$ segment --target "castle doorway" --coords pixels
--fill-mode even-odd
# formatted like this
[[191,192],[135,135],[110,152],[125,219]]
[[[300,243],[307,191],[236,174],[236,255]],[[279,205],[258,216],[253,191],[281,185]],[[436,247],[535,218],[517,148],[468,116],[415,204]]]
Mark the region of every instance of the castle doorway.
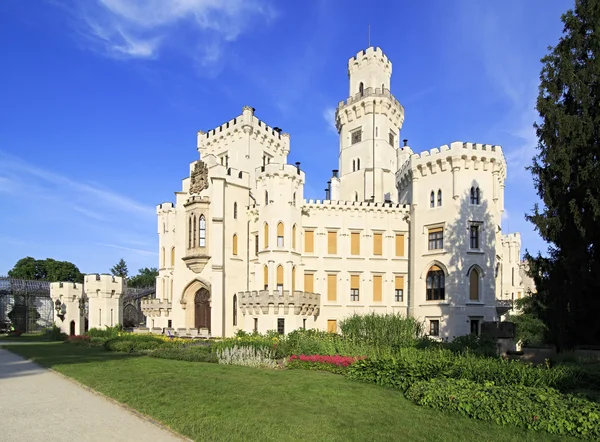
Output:
[[205,288],[201,288],[196,292],[194,300],[195,312],[195,328],[203,328],[208,329],[209,333],[211,328],[211,316],[210,295],[209,291]]
[[72,336],[76,334],[76,330],[75,332],[76,325],[74,320],[73,319],[70,323],[70,335]]

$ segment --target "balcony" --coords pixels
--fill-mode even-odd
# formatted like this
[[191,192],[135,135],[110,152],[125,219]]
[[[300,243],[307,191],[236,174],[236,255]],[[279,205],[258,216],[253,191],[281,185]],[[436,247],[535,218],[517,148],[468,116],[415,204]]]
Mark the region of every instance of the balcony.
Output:
[[318,316],[320,309],[320,294],[303,292],[304,291],[293,291],[263,290],[259,291],[238,292],[238,304],[242,314],[255,315],[261,314],[265,315],[270,313],[275,314],[290,314],[306,316]]
[[201,273],[210,259],[210,257],[202,249],[197,248],[195,249],[189,249],[186,255],[182,259],[185,263],[187,267],[195,273]]

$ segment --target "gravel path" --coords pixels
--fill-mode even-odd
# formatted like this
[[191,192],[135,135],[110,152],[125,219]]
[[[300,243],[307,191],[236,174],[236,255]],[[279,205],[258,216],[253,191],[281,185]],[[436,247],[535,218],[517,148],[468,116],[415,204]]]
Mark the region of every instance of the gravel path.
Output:
[[151,442],[165,442],[185,440],[93,392],[86,390],[75,383],[6,350],[0,348],[0,438],[2,442],[114,441],[132,441],[139,440]]

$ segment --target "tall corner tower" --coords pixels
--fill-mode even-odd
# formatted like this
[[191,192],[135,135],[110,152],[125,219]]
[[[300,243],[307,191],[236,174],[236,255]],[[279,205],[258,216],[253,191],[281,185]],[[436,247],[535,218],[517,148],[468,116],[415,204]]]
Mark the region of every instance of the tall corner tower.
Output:
[[340,199],[350,201],[369,201],[382,202],[387,200],[396,201],[395,174],[397,170],[397,150],[399,146],[400,131],[404,120],[404,109],[390,92],[390,83],[392,71],[392,64],[380,48],[369,47],[348,60],[349,90],[349,98],[339,103],[336,112],[336,125],[340,138],[339,168],[340,172]]

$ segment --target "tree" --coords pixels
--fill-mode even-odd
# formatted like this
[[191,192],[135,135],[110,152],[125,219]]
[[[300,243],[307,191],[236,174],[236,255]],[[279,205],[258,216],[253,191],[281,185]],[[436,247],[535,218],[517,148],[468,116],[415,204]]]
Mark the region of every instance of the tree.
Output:
[[66,282],[83,282],[83,275],[73,263],[66,261],[59,261],[49,258],[42,260],[37,260],[31,257],[27,257],[19,260],[12,269],[8,272],[8,276],[17,279],[43,280],[44,281],[57,282],[61,281]]
[[153,287],[156,283],[156,279],[158,275],[158,268],[148,268],[146,267],[138,270],[138,274],[131,278],[128,283],[128,287],[136,287],[140,288],[145,287]]
[[538,301],[543,307],[539,312],[549,329],[550,338],[560,350],[582,344],[597,344],[600,340],[600,322],[595,318],[600,308],[600,227],[600,67],[600,0],[576,0],[574,10],[567,11],[561,18],[564,24],[563,35],[556,46],[543,58],[537,107],[542,123],[534,125],[538,139],[538,152],[529,168],[532,173],[537,192],[543,203],[543,209],[536,205],[531,214],[526,217],[549,244],[548,257],[531,257],[527,252],[527,258],[530,262],[530,273],[536,284]]
[[127,280],[128,274],[128,269],[126,263],[122,257],[117,264],[110,269],[111,275],[121,277],[125,280]]

